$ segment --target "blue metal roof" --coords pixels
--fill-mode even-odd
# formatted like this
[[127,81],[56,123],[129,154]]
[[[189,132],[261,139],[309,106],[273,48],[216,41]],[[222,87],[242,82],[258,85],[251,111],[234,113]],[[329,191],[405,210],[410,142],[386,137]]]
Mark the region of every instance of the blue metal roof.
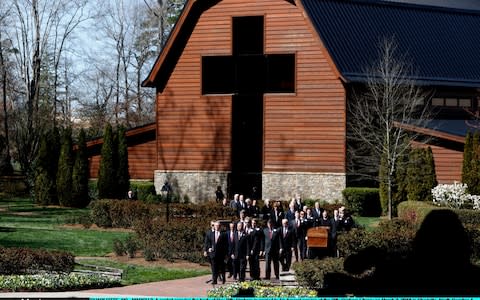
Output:
[[378,59],[380,42],[384,39],[393,37],[398,45],[398,52],[406,55],[414,67],[414,73],[410,76],[421,84],[434,85],[474,87],[480,87],[480,12],[473,10],[465,10],[410,4],[363,0],[301,0],[321,39],[328,50],[341,74],[349,81],[364,81],[367,69]]

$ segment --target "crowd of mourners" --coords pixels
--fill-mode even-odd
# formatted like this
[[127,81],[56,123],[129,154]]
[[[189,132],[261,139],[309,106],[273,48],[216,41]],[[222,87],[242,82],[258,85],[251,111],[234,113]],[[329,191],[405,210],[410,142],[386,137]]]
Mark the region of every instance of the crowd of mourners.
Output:
[[[246,280],[247,264],[250,274],[250,280],[260,280],[260,259],[264,258],[265,280],[279,279],[280,269],[285,272],[289,270],[293,259],[298,261],[319,256],[335,256],[337,252],[336,247],[337,232],[350,230],[354,224],[353,219],[344,206],[336,209],[331,213],[321,207],[319,202],[315,202],[314,207],[306,206],[299,195],[295,195],[288,205],[288,209],[284,209],[280,201],[264,200],[264,205],[260,208],[255,199],[247,198],[240,194],[235,194],[232,200],[228,200],[216,191],[217,200],[222,206],[232,208],[236,215],[235,219],[230,222],[227,229],[221,221],[211,221],[211,228],[205,233],[204,248],[204,256],[208,258],[212,269],[212,284],[225,283],[226,277],[242,282]],[[307,233],[308,229],[317,226],[328,227],[328,248],[311,250],[307,248],[308,237]]]

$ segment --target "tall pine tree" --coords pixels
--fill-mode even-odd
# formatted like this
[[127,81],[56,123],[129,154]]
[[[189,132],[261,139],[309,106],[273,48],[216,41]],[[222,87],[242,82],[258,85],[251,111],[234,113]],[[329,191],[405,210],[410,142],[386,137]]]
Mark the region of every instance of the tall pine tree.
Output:
[[57,205],[60,203],[58,197],[56,184],[61,145],[61,139],[59,131],[57,127],[54,127],[48,134],[47,138],[49,143],[47,144],[48,150],[48,167],[47,165],[48,172],[53,184],[51,185],[49,190],[50,204]]
[[57,185],[57,193],[60,206],[73,207],[72,194],[72,180],[73,162],[72,139],[72,132],[70,128],[66,128],[63,132],[62,137],[62,141],[59,159],[57,177],[56,181]]
[[82,128],[79,134],[78,141],[78,147],[75,156],[75,162],[73,167],[72,188],[72,198],[73,206],[81,208],[86,207],[90,201],[88,193],[88,184],[89,172],[88,157],[86,143],[86,135],[84,129]]
[[435,164],[432,150],[430,146],[428,148],[424,150],[425,162],[425,172],[424,176],[425,194],[425,201],[433,201],[433,197],[431,191],[433,188],[437,186],[438,182],[437,183]]
[[476,195],[480,195],[480,135],[478,131],[476,131],[473,136],[472,143],[472,147],[471,151],[472,155],[470,161],[470,169],[469,178],[470,184],[468,190],[470,194]]
[[122,126],[119,126],[117,132],[117,151],[118,155],[117,156],[118,160],[117,169],[117,189],[118,193],[117,197],[121,199],[126,197],[126,195],[129,189],[129,182],[130,178],[129,175],[128,154],[128,150],[125,133],[126,129]]
[[116,186],[117,174],[115,166],[116,152],[114,137],[111,124],[107,124],[104,131],[103,144],[101,150],[101,157],[98,175],[98,184],[97,182],[98,195],[100,199],[114,199],[117,195]]
[[55,179],[50,177],[49,170],[49,156],[48,137],[47,135],[43,135],[40,140],[40,145],[38,153],[35,162],[35,174],[34,195],[35,203],[42,205],[47,205],[51,204],[51,200],[50,196],[51,190],[54,185],[53,183]]
[[471,166],[473,154],[473,143],[472,136],[470,132],[468,132],[465,139],[464,149],[463,153],[462,174],[462,183],[467,184],[469,190],[472,185],[471,178]]

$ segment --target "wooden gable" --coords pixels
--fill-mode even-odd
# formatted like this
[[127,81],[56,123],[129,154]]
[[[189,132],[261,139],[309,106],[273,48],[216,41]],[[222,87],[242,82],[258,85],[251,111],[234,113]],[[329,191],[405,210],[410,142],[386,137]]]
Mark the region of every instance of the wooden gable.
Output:
[[157,116],[158,170],[231,170],[232,95],[202,94],[202,57],[232,55],[232,21],[234,17],[262,16],[264,20],[264,54],[290,53],[295,54],[295,92],[276,94],[267,93],[263,94],[263,137],[262,170],[280,172],[322,172],[345,173],[345,92],[338,72],[306,15],[299,1],[269,0],[225,0],[221,1],[188,1],[184,11],[164,50],[143,85],[157,87]]

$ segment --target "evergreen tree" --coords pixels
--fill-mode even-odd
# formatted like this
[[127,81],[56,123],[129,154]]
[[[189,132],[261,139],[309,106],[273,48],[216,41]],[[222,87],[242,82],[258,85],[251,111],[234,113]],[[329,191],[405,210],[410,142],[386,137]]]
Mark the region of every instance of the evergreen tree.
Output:
[[409,201],[432,201],[431,189],[437,185],[433,156],[433,154],[430,147],[425,149],[415,149],[410,152],[407,170],[407,197]]
[[399,157],[397,162],[397,166],[394,175],[395,183],[392,198],[392,213],[395,217],[397,214],[397,206],[400,202],[407,201],[408,198],[407,193],[407,168],[409,160],[409,154],[411,150],[409,146]]
[[117,197],[120,199],[125,198],[126,195],[129,189],[129,182],[130,178],[129,175],[128,154],[128,150],[125,133],[126,129],[122,126],[120,126],[117,131],[117,151],[118,155],[117,176],[117,189],[118,193]]
[[414,149],[410,152],[409,159],[407,170],[407,199],[410,201],[423,201],[422,195],[423,193],[423,182],[422,175],[423,171],[422,169],[425,163],[422,149]]
[[72,139],[72,132],[70,128],[64,130],[62,137],[62,141],[59,159],[57,175],[56,184],[57,182],[57,193],[60,206],[73,207],[72,194],[72,178],[73,162]]
[[438,185],[438,183],[436,175],[435,163],[432,150],[429,146],[425,151],[426,168],[425,180],[426,178],[425,184],[425,188],[428,189],[427,201],[433,201],[433,197],[431,193],[431,189],[432,189]]
[[84,129],[82,128],[79,134],[78,142],[77,144],[78,146],[75,157],[75,162],[73,167],[72,188],[72,198],[73,206],[81,208],[86,207],[90,201],[88,193],[88,184],[89,172],[88,157],[86,143],[86,135]]
[[117,179],[116,174],[117,174],[115,166],[115,156],[114,138],[111,125],[107,124],[104,131],[103,144],[101,150],[101,157],[98,175],[97,190],[98,188],[98,195],[100,199],[112,199],[117,197],[116,189],[116,181]]
[[473,144],[472,135],[468,132],[465,139],[464,149],[463,153],[462,174],[462,183],[463,183],[467,184],[468,188],[469,193],[470,191],[470,187],[472,186],[471,179],[471,166],[473,154],[473,147],[472,149]]
[[469,185],[468,184],[469,189],[468,190],[470,194],[476,195],[480,195],[480,136],[478,131],[476,131],[473,136],[471,153],[472,155],[470,160]]
[[35,162],[35,174],[34,195],[35,203],[42,205],[50,205],[50,191],[53,185],[54,179],[51,178],[48,171],[49,166],[48,165],[49,161],[48,160],[49,153],[48,140],[47,134],[41,137],[39,150]]
[[61,144],[61,140],[59,131],[57,127],[55,127],[48,133],[47,137],[48,141],[47,145],[48,149],[47,158],[47,167],[49,176],[52,180],[52,184],[50,187],[49,192],[50,204],[54,205],[58,205],[59,203],[57,192],[56,184],[59,160]]
[[387,181],[388,181],[387,153],[383,151],[383,153],[380,160],[379,173],[379,192],[380,200],[382,211],[385,214],[389,213],[388,212],[388,188],[389,186]]

